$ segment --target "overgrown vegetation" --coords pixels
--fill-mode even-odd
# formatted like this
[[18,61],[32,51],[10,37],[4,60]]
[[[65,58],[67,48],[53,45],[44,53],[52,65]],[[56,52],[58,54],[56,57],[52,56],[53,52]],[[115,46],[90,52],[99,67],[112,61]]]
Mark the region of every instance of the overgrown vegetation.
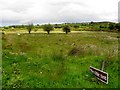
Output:
[[[62,88],[113,88],[117,88],[118,86],[118,53],[118,35],[117,33],[109,32],[91,32],[85,31],[87,32],[74,33],[66,34],[68,35],[57,33],[59,34],[54,34],[52,33],[49,35],[42,33],[28,34],[24,33],[20,35],[9,33],[11,34],[3,34],[2,39],[2,46],[3,50],[2,55],[2,87],[5,88]],[[109,84],[107,85],[103,83],[97,79],[95,77],[89,70],[89,66],[92,66],[101,69],[101,64],[105,59],[105,66],[104,71],[108,73],[109,75]]]

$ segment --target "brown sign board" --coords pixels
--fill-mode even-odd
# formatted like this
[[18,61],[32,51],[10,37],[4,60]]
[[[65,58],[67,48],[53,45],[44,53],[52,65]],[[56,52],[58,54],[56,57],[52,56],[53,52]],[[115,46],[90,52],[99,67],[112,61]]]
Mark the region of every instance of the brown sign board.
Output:
[[107,73],[103,71],[98,69],[91,66],[90,67],[90,71],[101,81],[107,84],[108,84],[108,73]]

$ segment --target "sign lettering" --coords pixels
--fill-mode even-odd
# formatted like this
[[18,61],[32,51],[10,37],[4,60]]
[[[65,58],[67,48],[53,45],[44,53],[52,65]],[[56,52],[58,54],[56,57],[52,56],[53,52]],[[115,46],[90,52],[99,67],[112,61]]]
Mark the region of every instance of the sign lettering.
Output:
[[105,72],[101,70],[95,68],[91,66],[90,65],[90,70],[98,79],[107,84],[108,84],[108,73]]

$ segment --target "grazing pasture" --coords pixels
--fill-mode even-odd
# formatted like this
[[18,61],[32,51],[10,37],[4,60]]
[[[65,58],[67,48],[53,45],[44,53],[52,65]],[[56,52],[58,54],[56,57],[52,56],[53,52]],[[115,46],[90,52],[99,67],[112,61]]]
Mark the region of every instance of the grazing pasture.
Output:
[[[73,33],[71,32],[67,34],[63,33],[53,33],[51,32],[50,34],[44,33],[32,33],[31,31],[31,34],[25,33],[20,33],[19,35],[15,33],[11,33],[3,34],[2,37],[2,87],[5,88],[118,88],[118,38],[118,34],[116,33],[111,32],[93,31],[92,32],[88,31],[79,31],[79,33]],[[104,60],[105,60],[105,62],[104,71],[108,73],[109,75],[109,80],[108,84],[105,84],[100,81],[89,71],[89,67],[92,66],[101,69],[101,65]]]

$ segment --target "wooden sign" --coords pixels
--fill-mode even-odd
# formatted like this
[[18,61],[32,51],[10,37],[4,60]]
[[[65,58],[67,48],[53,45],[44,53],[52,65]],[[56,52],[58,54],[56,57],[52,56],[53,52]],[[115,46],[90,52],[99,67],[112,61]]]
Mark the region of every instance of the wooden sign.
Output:
[[105,72],[101,70],[95,68],[91,66],[90,67],[90,71],[101,81],[107,84],[108,84],[108,73]]

